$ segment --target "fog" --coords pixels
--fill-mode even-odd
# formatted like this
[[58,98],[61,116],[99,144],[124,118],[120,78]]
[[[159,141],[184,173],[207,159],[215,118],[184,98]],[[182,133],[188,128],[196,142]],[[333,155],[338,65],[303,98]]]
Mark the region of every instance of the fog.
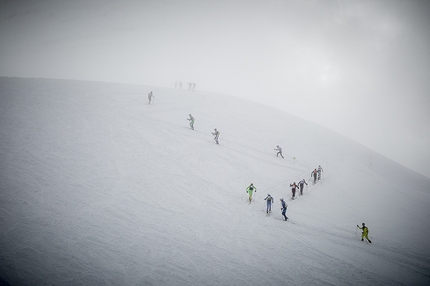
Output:
[[0,76],[57,78],[129,83],[174,87],[174,81],[181,81],[185,89],[188,82],[195,82],[197,92],[211,91],[228,94],[273,106],[341,133],[406,166],[429,177],[430,149],[430,94],[430,2],[425,1],[177,1],[0,1]]

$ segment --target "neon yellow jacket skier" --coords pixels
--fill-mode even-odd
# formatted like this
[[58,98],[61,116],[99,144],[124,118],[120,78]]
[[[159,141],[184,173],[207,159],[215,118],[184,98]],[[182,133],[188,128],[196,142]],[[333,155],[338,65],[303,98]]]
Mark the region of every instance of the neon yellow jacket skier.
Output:
[[360,227],[357,225],[358,228],[362,230],[362,241],[363,241],[365,237],[369,243],[371,243],[370,239],[368,237],[368,233],[369,233],[368,229],[365,225],[365,223],[362,223],[362,227]]
[[249,195],[249,202],[253,201],[252,200],[253,191],[257,192],[255,191],[257,190],[256,188],[253,184],[252,182],[247,188],[246,191]]

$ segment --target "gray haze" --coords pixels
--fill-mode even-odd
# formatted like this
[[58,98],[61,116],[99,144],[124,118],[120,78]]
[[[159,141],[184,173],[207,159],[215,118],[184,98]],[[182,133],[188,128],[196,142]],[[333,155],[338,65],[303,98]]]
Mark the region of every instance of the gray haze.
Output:
[[270,105],[315,122],[341,133],[430,178],[430,111],[430,1],[285,1],[238,1],[234,0],[200,1],[83,1],[18,1],[0,1],[0,76],[37,77],[75,79],[168,86],[180,80],[186,89],[187,82],[196,82],[198,91],[206,90],[229,94]]

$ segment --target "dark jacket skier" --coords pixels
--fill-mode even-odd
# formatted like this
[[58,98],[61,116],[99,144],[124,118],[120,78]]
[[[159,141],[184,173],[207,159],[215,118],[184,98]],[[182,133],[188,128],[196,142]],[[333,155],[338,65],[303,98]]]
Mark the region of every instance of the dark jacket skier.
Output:
[[280,199],[282,207],[281,210],[282,210],[282,214],[284,218],[285,221],[289,219],[288,218],[286,215],[287,208],[288,206],[285,202],[283,198]]
[[313,169],[315,170],[311,172],[311,178],[313,175],[314,179],[314,185],[316,183],[317,177],[318,172],[317,169]]
[[298,184],[300,188],[300,195],[303,195],[303,190],[304,184],[308,185],[305,180],[306,179],[302,179]]
[[273,202],[273,199],[269,193],[266,198],[264,200],[268,201],[267,202],[266,214],[269,214],[267,213],[271,212],[271,206]]
[[294,199],[295,198],[296,188],[298,188],[298,187],[295,182],[292,184],[290,184],[290,187],[292,187],[292,198]]

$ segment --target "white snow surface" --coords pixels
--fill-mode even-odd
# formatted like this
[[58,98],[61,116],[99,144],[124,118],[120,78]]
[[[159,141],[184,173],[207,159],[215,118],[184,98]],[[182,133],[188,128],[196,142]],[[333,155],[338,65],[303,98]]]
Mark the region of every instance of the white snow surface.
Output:
[[[0,86],[0,276],[11,285],[430,285],[430,180],[334,132],[276,109],[233,97],[214,93],[135,85],[60,80],[11,78],[1,77]],[[306,178],[305,194],[292,201],[289,184]],[[309,173],[320,164],[324,170],[322,179],[313,186]],[[361,241],[361,232],[355,226],[363,222],[368,226],[371,244]],[[269,192],[275,199],[272,215],[266,216],[264,199]],[[289,222],[281,221],[280,197],[287,199]],[[257,188],[253,203],[248,205],[246,187],[252,182]],[[211,134],[215,127],[220,131],[220,145],[216,145]],[[191,130],[186,119],[190,113],[196,118],[195,130]],[[276,157],[275,145],[283,147],[285,159]],[[155,97],[151,105],[147,104],[147,94],[152,90]]]

